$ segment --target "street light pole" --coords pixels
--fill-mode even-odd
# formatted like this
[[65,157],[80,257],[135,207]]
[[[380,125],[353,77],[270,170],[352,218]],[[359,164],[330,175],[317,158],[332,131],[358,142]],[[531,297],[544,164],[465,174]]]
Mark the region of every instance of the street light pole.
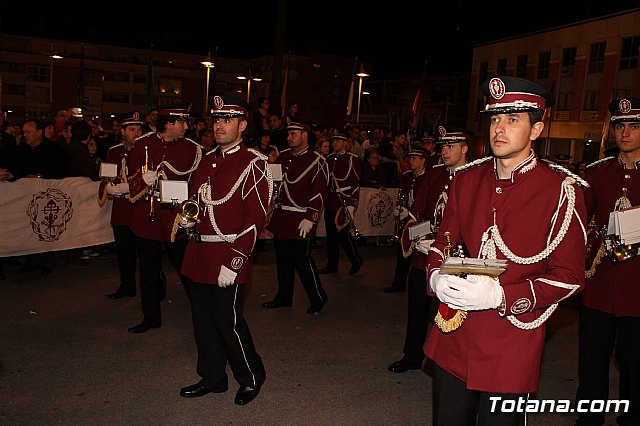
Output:
[[209,112],[209,98],[210,76],[210,70],[216,65],[211,61],[210,52],[207,59],[207,60],[201,62],[202,65],[206,67],[207,71],[206,76],[206,83],[204,109],[204,115],[207,115]]
[[252,82],[252,80],[257,82],[262,81],[262,78],[252,76],[252,72],[251,67],[249,67],[247,76],[243,75],[237,76],[237,79],[242,80],[247,80],[247,93],[246,100],[247,104],[250,104],[251,80]]
[[63,58],[63,56],[54,53],[50,55],[50,61],[49,90],[50,88],[49,94],[50,94],[49,98],[50,108],[53,101],[53,65],[56,60],[64,59]]
[[359,125],[360,112],[360,108],[362,91],[363,78],[370,76],[364,70],[363,66],[361,65],[360,73],[356,74],[359,78],[358,100],[356,124]]

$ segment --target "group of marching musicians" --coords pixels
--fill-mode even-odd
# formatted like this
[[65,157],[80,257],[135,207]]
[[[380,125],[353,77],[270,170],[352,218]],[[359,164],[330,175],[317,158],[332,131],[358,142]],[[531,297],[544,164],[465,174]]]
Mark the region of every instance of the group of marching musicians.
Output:
[[[531,146],[544,130],[544,110],[553,105],[554,97],[547,88],[526,79],[505,76],[492,78],[482,84],[488,102],[483,112],[489,116],[491,156],[469,162],[471,131],[444,126],[439,127],[440,164],[434,165],[427,150],[415,144],[408,153],[410,168],[403,176],[396,219],[405,225],[398,246],[396,280],[388,292],[403,291],[408,276],[408,316],[403,358],[388,367],[394,373],[422,369],[425,355],[434,363],[434,425],[481,424],[525,424],[527,412],[491,409],[495,399],[517,402],[537,391],[547,320],[561,301],[582,292],[580,313],[580,380],[577,399],[608,399],[609,358],[613,352],[620,366],[620,398],[631,400],[631,409],[619,417],[621,424],[638,424],[640,397],[639,287],[632,284],[640,271],[638,256],[617,264],[604,256],[593,276],[585,282],[585,246],[591,217],[598,228],[608,225],[610,211],[640,206],[640,98],[625,98],[611,102],[611,124],[620,153],[590,165],[585,179],[537,157]],[[288,146],[270,166],[265,155],[244,145],[242,135],[247,127],[247,104],[235,98],[215,96],[212,113],[217,147],[205,154],[195,142],[185,138],[189,110],[184,104],[159,108],[157,131],[141,136],[142,117],[135,112],[122,119],[123,143],[110,149],[108,162],[118,164],[118,182],[110,181],[101,186],[101,195],[113,198],[112,219],[122,282],[111,298],[135,295],[135,258],[139,259],[143,321],[128,331],[138,334],[161,326],[162,253],[166,251],[178,272],[191,302],[200,381],[181,390],[180,395],[187,398],[228,391],[227,362],[239,386],[234,403],[244,405],[258,396],[266,372],[242,313],[245,288],[250,280],[254,244],[265,225],[274,235],[278,282],[277,294],[262,307],[270,309],[292,306],[296,270],[310,303],[306,313],[319,314],[328,300],[319,275],[338,272],[338,249],[342,245],[351,263],[350,274],[358,273],[363,263],[354,239],[359,235],[353,220],[359,194],[361,166],[358,156],[348,151],[346,135],[332,135],[333,153],[325,158],[310,146],[310,125],[300,121],[287,121]],[[461,248],[457,255],[473,259],[502,260],[506,268],[495,275],[445,273],[452,246]],[[176,213],[176,203],[158,203],[160,180],[188,181],[188,198],[196,208],[195,217]],[[323,210],[327,229],[327,265],[318,271],[309,249]],[[581,413],[577,424],[602,424],[604,413]],[[428,335],[431,301],[438,303],[436,320]]]

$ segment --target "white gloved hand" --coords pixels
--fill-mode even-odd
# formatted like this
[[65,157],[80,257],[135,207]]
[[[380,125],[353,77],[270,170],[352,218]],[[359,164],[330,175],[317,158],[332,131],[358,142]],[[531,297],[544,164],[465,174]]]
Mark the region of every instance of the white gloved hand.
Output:
[[230,269],[223,265],[222,264],[218,278],[218,283],[220,287],[227,287],[234,284],[235,278],[237,277],[237,273],[234,272]]
[[195,227],[196,222],[187,220],[181,216],[179,214],[178,217],[178,222],[180,227],[185,228],[192,228],[194,225]]
[[307,219],[304,219],[299,223],[298,228],[300,231],[300,235],[302,238],[306,238],[308,234],[311,230],[314,224],[313,222]]
[[447,283],[442,290],[443,298],[439,299],[452,308],[468,311],[473,311],[491,309],[495,309],[502,303],[503,295],[503,291],[498,280],[486,276],[474,275],[469,275],[466,279],[455,276],[448,276]]
[[148,171],[142,175],[142,177],[144,181],[147,186],[151,186],[157,181],[158,177],[157,173],[154,171]]
[[429,285],[432,292],[435,293],[437,298],[442,302],[442,290],[446,287],[448,283],[447,279],[451,275],[444,274],[440,274],[438,269],[431,274],[431,276],[429,279]]
[[432,239],[427,239],[425,240],[421,240],[415,245],[416,250],[424,254],[428,254],[429,251],[431,247],[431,244],[435,241]]
[[129,191],[129,187],[128,183],[124,182],[115,185],[107,184],[106,187],[107,193],[111,195],[120,195],[127,194]]
[[356,208],[352,206],[348,206],[346,207],[351,217],[351,218],[355,220],[355,212]]

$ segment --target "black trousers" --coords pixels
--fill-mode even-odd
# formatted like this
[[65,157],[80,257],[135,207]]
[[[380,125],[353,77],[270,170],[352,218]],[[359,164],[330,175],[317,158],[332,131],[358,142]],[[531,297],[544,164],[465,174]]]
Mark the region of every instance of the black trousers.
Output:
[[279,302],[291,305],[294,292],[295,272],[297,271],[305,291],[312,307],[321,307],[327,301],[327,296],[320,279],[315,262],[310,254],[311,238],[288,240],[282,240],[275,237],[275,244],[278,284],[278,291],[274,299]]
[[[582,400],[609,400],[609,378],[611,355],[614,354],[619,367],[619,400],[629,400],[629,412],[618,416],[617,423],[621,425],[640,425],[640,317],[619,317],[581,305],[580,309],[579,332],[579,385],[575,402]],[[576,425],[603,425],[605,421],[605,413],[579,413]]]
[[324,214],[326,234],[327,258],[327,264],[326,269],[337,272],[339,263],[339,245],[343,248],[351,262],[352,266],[362,262],[362,258],[358,251],[355,239],[351,234],[348,226],[344,227],[339,233],[335,225],[335,217],[337,212],[332,212],[325,210]]
[[239,285],[235,284],[224,288],[217,285],[205,284],[190,282],[191,306],[195,340],[198,353],[197,372],[203,379],[205,386],[220,387],[227,384],[226,366],[228,361],[235,378],[241,387],[248,386],[254,387],[263,384],[265,377],[265,370],[261,358],[256,351],[248,325],[243,315],[244,295],[245,285]]
[[125,225],[113,225],[112,227],[115,241],[116,251],[120,277],[120,284],[117,292],[128,294],[136,294],[136,267],[137,263],[136,246],[136,239],[129,226]]
[[[500,409],[504,401],[513,403],[516,407],[520,398],[524,400],[523,409],[526,405],[528,394],[505,394],[476,391],[467,389],[466,383],[443,369],[434,362],[433,397],[433,426],[516,426],[525,425],[526,419],[526,413],[513,410],[503,413]],[[498,400],[493,400],[489,398],[501,398]]]
[[394,289],[402,291],[406,290],[407,284],[407,280],[411,266],[411,255],[407,258],[404,257],[401,243],[396,243],[396,262],[393,281],[391,285]]
[[415,364],[421,363],[425,357],[423,348],[427,335],[429,322],[433,321],[429,314],[432,298],[427,295],[426,271],[416,268],[411,268],[409,274],[408,293],[407,291],[408,300],[407,309],[408,307],[407,324],[405,342],[403,350],[405,360],[410,363]]
[[160,299],[161,289],[164,284],[162,280],[162,255],[164,249],[186,287],[186,281],[184,277],[180,275],[180,271],[188,239],[181,239],[174,242],[164,242],[140,237],[136,237],[136,250],[140,264],[140,287],[142,311],[144,317],[143,321],[148,324],[156,326],[161,324],[161,316]]

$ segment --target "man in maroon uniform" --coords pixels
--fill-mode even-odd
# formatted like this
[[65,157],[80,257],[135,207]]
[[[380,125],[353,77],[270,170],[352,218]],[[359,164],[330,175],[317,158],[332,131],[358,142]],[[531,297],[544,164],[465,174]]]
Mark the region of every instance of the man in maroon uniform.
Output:
[[140,265],[140,286],[143,321],[128,330],[132,333],[138,334],[161,326],[161,310],[160,306],[162,282],[161,273],[163,248],[166,251],[175,268],[179,272],[187,241],[186,237],[171,243],[171,238],[175,216],[175,208],[169,203],[162,204],[158,202],[158,178],[182,181],[188,181],[191,174],[196,168],[202,156],[201,148],[196,142],[183,138],[188,126],[187,122],[189,114],[188,107],[183,105],[160,107],[158,117],[156,133],[149,132],[138,140],[130,154],[128,167],[129,197],[131,202],[135,204],[130,227],[136,238],[136,248]]
[[329,178],[324,217],[325,221],[327,253],[328,257],[326,266],[319,271],[320,274],[337,273],[339,261],[339,244],[344,249],[351,262],[350,275],[356,274],[363,264],[363,260],[358,251],[352,227],[347,223],[339,232],[336,225],[336,215],[340,209],[346,209],[347,213],[353,220],[359,199],[360,180],[361,172],[361,164],[358,156],[346,150],[347,137],[341,134],[332,135],[333,153],[326,157],[329,171]]
[[[638,277],[640,273],[640,258],[637,254],[628,261],[615,263],[609,256],[603,256],[593,276],[587,280],[580,310],[579,357],[579,384],[576,400],[607,400],[609,396],[609,374],[610,358],[614,350],[619,369],[619,399],[629,401],[629,412],[621,414],[617,420],[620,425],[640,425],[640,313]],[[608,225],[611,211],[640,206],[640,98],[626,98],[613,101],[609,106],[616,144],[620,150],[618,156],[605,158],[587,167],[586,178],[591,188],[586,198],[588,218],[595,214],[595,223],[598,230]],[[605,420],[604,413],[590,413],[580,413],[576,425],[603,425]]]
[[272,301],[263,303],[263,308],[291,307],[293,298],[296,269],[310,302],[307,313],[318,314],[328,299],[322,286],[315,263],[310,254],[310,244],[316,229],[327,188],[328,172],[326,163],[321,154],[309,148],[308,137],[310,129],[308,124],[297,122],[290,122],[288,126],[288,142],[289,148],[281,152],[275,161],[282,166],[283,179],[278,192],[278,197],[275,201],[275,208],[269,224],[269,231],[274,232],[278,279],[278,292]]
[[[489,102],[484,109],[490,116],[490,144],[494,156],[473,162],[453,179],[443,219],[427,259],[429,294],[437,296],[442,304],[439,309],[444,320],[449,320],[446,309],[467,312],[466,320],[456,329],[444,323],[432,328],[426,343],[426,355],[434,361],[434,425],[476,424],[526,424],[526,413],[508,409],[510,404],[526,401],[528,394],[537,390],[545,333],[545,321],[560,301],[579,292],[584,287],[584,270],[586,214],[582,189],[576,183],[587,184],[560,166],[540,163],[529,146],[542,134],[544,109],[552,105],[554,97],[547,88],[528,80],[506,76],[483,82],[483,88]],[[450,233],[451,244],[466,246],[469,257],[506,260],[506,271],[496,279],[483,275],[468,274],[466,278],[439,273],[447,244],[446,232]]]
[[[440,136],[437,143],[441,148],[442,163],[436,165],[424,174],[424,178],[415,193],[415,201],[410,210],[412,218],[419,222],[430,221],[431,231],[436,232],[442,219],[448,198],[448,190],[457,169],[467,164],[468,145],[472,140],[473,133],[467,130],[440,126],[439,130]],[[416,370],[421,369],[425,355],[423,348],[428,329],[430,304],[432,299],[427,293],[427,287],[425,271],[428,251],[434,238],[428,234],[416,244],[416,250],[412,252],[410,259],[407,326],[402,359],[391,364],[388,369],[395,373],[403,373],[409,370]]]
[[136,293],[136,267],[137,261],[135,241],[135,237],[130,228],[131,219],[133,214],[134,205],[129,202],[129,186],[127,182],[129,155],[135,144],[136,139],[141,136],[142,128],[144,121],[144,116],[138,112],[132,112],[122,116],[118,121],[122,138],[122,143],[113,146],[107,151],[106,163],[118,164],[118,178],[110,182],[103,182],[100,186],[99,198],[105,202],[107,194],[112,197],[111,223],[115,241],[118,264],[120,275],[120,285],[116,291],[106,295],[111,299],[119,299],[123,297],[134,297]]
[[[400,190],[398,196],[396,209],[394,211],[394,218],[399,228],[398,232],[402,232],[402,229],[406,223],[409,216],[409,212],[412,208],[419,187],[423,184],[425,175],[425,161],[430,154],[427,150],[416,144],[413,144],[407,156],[409,161],[410,169],[401,175],[400,182]],[[405,257],[402,246],[401,241],[398,241],[396,245],[396,265],[392,285],[383,289],[385,293],[405,292],[408,274],[411,263],[410,257]]]
[[189,240],[181,272],[189,279],[194,334],[198,353],[197,372],[202,378],[198,383],[182,388],[179,395],[187,398],[200,397],[209,393],[220,393],[228,390],[228,381],[225,369],[228,360],[234,376],[240,385],[233,402],[239,405],[247,404],[256,397],[265,378],[265,370],[260,356],[256,351],[247,322],[243,316],[245,290],[250,280],[254,245],[264,226],[273,188],[273,181],[265,156],[254,149],[248,149],[242,141],[242,133],[247,129],[247,109],[245,103],[235,98],[215,96],[213,109],[214,127],[217,146],[204,157],[190,184],[190,193],[199,205],[198,224],[180,219],[181,226],[195,228],[191,233],[195,237]]

